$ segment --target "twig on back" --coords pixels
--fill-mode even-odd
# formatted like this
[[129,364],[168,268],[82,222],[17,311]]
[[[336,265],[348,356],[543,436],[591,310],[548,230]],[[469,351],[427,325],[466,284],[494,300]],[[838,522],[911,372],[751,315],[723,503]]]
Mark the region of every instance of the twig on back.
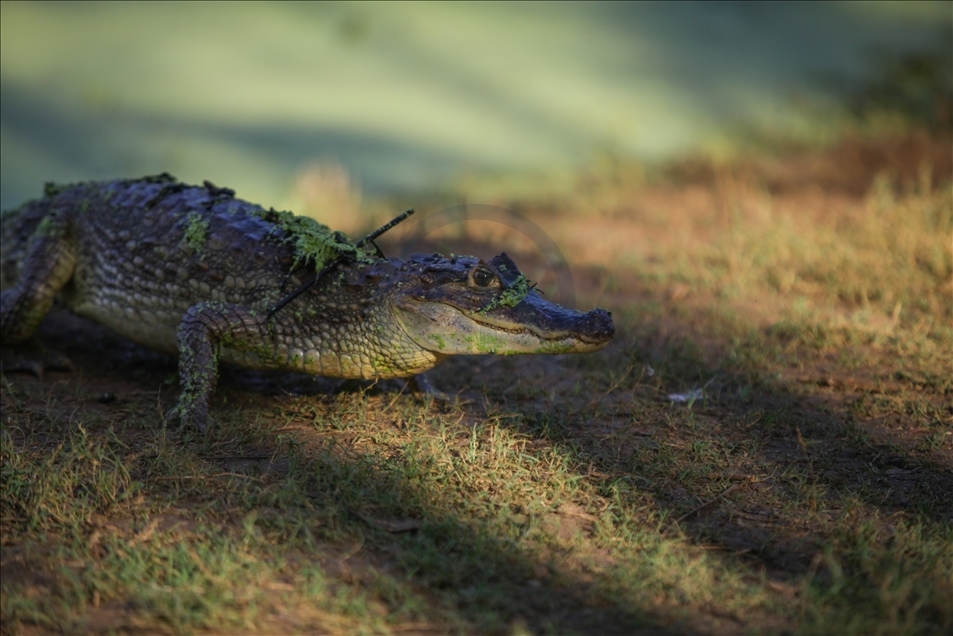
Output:
[[[268,321],[279,311],[319,281],[327,274],[344,261],[346,257],[342,254],[333,259],[317,273],[276,303],[269,311],[267,317]],[[366,236],[356,243],[355,247],[360,248],[369,243],[374,246],[380,258],[384,258],[383,253],[374,241],[382,235],[416,212],[412,208],[392,219],[392,220]]]

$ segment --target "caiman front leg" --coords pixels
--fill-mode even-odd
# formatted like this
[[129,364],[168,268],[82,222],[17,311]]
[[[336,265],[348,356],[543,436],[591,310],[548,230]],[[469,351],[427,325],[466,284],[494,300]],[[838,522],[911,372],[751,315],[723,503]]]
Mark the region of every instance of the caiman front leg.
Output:
[[41,221],[31,238],[16,284],[0,294],[0,337],[5,346],[22,342],[32,335],[51,308],[56,296],[73,275],[76,263],[76,252],[68,236],[68,224],[63,214],[52,211]]
[[[24,342],[35,333],[40,323],[50,310],[57,295],[71,278],[76,267],[76,252],[70,240],[67,221],[62,213],[51,211],[41,222],[30,238],[21,269],[15,284],[0,294],[0,343],[6,347]],[[5,349],[0,357],[0,372],[28,371],[42,378],[43,369],[72,369],[72,364],[64,355],[42,351],[30,353],[22,356]],[[3,272],[5,280],[11,272]]]
[[239,350],[269,352],[272,338],[269,332],[266,315],[243,306],[211,301],[197,304],[190,308],[183,317],[177,332],[180,380],[183,388],[176,411],[184,427],[195,427],[204,433],[207,427],[210,396],[214,390],[218,379],[218,358],[222,347]]

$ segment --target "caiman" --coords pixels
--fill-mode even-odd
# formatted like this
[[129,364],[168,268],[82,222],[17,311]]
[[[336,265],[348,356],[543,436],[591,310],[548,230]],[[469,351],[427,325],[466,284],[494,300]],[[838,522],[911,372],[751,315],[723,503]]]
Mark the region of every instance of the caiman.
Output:
[[[605,347],[615,333],[610,314],[599,308],[584,314],[544,300],[504,252],[488,262],[472,256],[415,255],[408,260],[384,258],[375,245],[359,245],[309,218],[265,208],[236,198],[233,190],[212,185],[189,186],[166,174],[138,179],[46,186],[45,196],[3,213],[0,232],[2,293],[0,333],[4,347],[29,339],[58,297],[74,313],[99,322],[132,341],[159,351],[178,355],[182,390],[176,410],[183,423],[204,430],[220,361],[254,369],[283,369],[336,378],[407,378],[424,372],[453,354],[554,354],[597,351]],[[278,312],[272,310],[288,293],[324,269],[316,283]]]

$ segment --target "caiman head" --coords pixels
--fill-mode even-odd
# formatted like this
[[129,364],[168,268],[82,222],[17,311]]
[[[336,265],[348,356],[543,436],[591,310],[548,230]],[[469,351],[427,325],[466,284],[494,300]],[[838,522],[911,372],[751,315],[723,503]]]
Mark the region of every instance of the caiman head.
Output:
[[520,272],[515,263],[504,253],[487,262],[475,257],[452,257],[415,255],[402,266],[401,284],[392,298],[392,310],[401,328],[416,345],[439,356],[459,354],[549,354],[593,352],[604,348],[615,334],[610,312],[598,309],[585,313],[566,308],[543,299]]

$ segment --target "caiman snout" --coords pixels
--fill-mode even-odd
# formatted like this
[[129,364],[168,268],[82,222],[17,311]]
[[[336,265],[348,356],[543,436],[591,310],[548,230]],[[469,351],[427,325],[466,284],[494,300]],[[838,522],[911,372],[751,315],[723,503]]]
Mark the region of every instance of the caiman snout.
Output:
[[577,326],[574,330],[580,339],[588,342],[595,343],[608,342],[614,335],[614,326],[610,312],[602,309],[595,309],[581,316]]
[[[586,313],[567,308],[543,299],[537,293],[530,293],[517,306],[510,308],[502,307],[490,312],[474,312],[467,314],[472,321],[510,333],[523,332],[534,336],[520,345],[519,352],[550,353],[590,352],[597,351],[607,345],[614,335],[614,326],[610,313],[602,309],[595,309]],[[521,336],[513,339],[524,340]]]

